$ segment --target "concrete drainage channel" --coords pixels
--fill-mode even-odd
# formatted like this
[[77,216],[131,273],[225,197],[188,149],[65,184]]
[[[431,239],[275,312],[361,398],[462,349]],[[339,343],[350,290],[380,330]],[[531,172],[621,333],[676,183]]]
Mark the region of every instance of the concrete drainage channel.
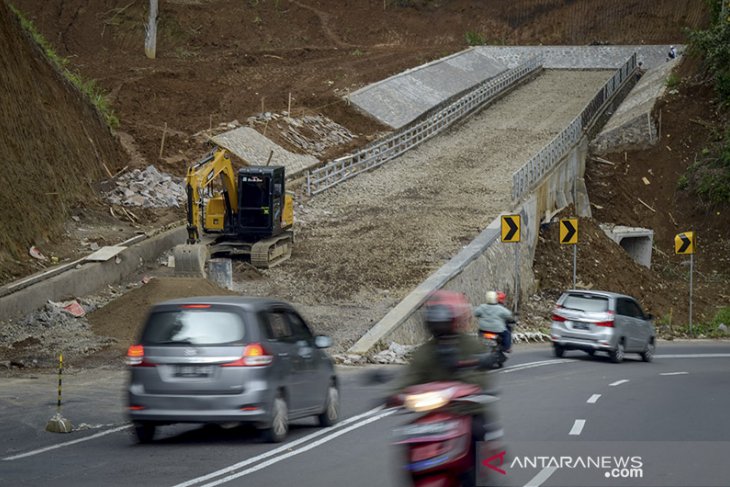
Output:
[[[511,279],[511,272],[506,274],[501,271],[505,265],[511,270],[515,264],[513,254],[503,245],[493,245],[498,239],[496,219],[467,248],[419,286],[371,329],[378,330],[388,329],[385,333],[368,333],[350,350],[360,353],[370,353],[373,349],[381,348],[390,340],[406,343],[418,343],[422,338],[420,329],[413,318],[413,314],[429,291],[441,287],[457,289],[467,292],[472,300],[479,299],[487,285],[500,285]],[[41,279],[0,298],[0,311],[7,317],[30,313],[50,299],[56,299],[60,296],[89,294],[109,283],[122,281],[138,269],[140,262],[149,262],[175,245],[184,242],[186,234],[185,229],[181,227],[130,244],[112,259],[105,262],[80,262],[62,273]],[[524,237],[527,242],[535,242],[537,225],[548,209],[545,204],[529,196],[517,211],[523,214]],[[560,185],[553,181],[553,189],[559,187],[561,194],[566,183],[566,178],[584,163],[585,147],[579,144],[573,154],[544,176],[547,180],[557,175],[562,180]],[[521,265],[520,272],[524,282],[528,283],[535,243],[530,243],[520,250]],[[532,192],[541,192],[538,186]]]
[[0,288],[0,315],[5,319],[16,318],[33,312],[50,300],[57,301],[73,296],[83,296],[94,293],[110,284],[120,283],[138,270],[142,264],[155,260],[159,256],[176,245],[184,242],[187,237],[187,233],[184,227],[177,227],[152,236],[139,236],[115,246],[114,253],[108,259],[101,261],[89,260],[89,256],[40,274],[23,279]]

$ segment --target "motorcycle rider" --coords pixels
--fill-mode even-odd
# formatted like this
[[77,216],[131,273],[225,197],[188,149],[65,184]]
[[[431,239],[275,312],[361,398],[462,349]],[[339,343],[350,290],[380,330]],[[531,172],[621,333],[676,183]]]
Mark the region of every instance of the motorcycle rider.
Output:
[[[479,329],[483,331],[488,331],[500,334],[502,341],[502,345],[505,353],[510,353],[512,340],[511,331],[511,324],[515,322],[513,315],[500,301],[498,292],[489,290],[486,294],[486,303],[479,306],[474,310],[474,316],[478,318]],[[502,302],[504,302],[505,293],[499,293],[503,295]]]
[[[440,290],[433,293],[425,303],[423,309],[423,323],[433,338],[413,352],[412,359],[400,379],[396,391],[396,395],[409,386],[438,381],[459,381],[477,385],[484,391],[488,391],[493,386],[491,376],[476,367],[480,361],[489,360],[484,354],[483,347],[475,337],[466,334],[471,324],[471,307],[463,294],[457,292]],[[472,442],[498,440],[503,436],[493,405],[475,403],[467,405],[461,405],[458,414],[472,414]],[[491,364],[484,364],[491,368]]]

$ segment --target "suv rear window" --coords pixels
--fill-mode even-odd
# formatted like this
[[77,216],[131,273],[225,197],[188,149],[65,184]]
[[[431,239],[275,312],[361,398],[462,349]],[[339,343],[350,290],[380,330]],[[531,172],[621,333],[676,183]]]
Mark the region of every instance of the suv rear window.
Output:
[[589,312],[600,312],[607,311],[609,308],[608,298],[602,296],[586,295],[568,295],[561,305],[565,308],[574,309]]
[[244,323],[240,316],[234,313],[222,310],[196,309],[184,310],[162,311],[152,313],[147,322],[142,337],[142,344],[147,345],[180,344],[207,345],[218,345],[241,342],[245,335],[245,328]]

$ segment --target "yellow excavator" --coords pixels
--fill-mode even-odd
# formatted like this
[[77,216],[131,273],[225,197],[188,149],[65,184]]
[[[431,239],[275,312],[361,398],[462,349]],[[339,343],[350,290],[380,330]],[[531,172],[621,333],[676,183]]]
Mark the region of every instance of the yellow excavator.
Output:
[[189,167],[186,177],[188,243],[174,247],[175,275],[205,275],[205,266],[209,256],[248,256],[253,266],[263,268],[272,267],[288,259],[291,255],[293,240],[293,197],[285,189],[285,168],[281,166],[246,166],[235,172],[228,151],[217,147],[210,155]]

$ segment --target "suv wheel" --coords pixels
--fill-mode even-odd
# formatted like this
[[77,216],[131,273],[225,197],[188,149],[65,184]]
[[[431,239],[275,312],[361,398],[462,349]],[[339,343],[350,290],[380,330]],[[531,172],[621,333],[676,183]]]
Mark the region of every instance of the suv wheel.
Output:
[[272,407],[272,422],[270,427],[264,430],[264,437],[266,441],[273,443],[280,443],[286,438],[288,431],[288,407],[286,402],[280,393],[279,393],[274,400]]
[[650,341],[647,345],[645,351],[640,354],[643,361],[646,362],[651,362],[653,359],[655,351],[655,343],[654,341]]
[[555,357],[560,358],[562,358],[564,355],[564,348],[561,346],[556,344],[552,347],[554,348],[554,353]]
[[156,429],[156,425],[152,423],[146,422],[135,422],[133,425],[134,429],[134,433],[139,443],[149,443],[153,441]]
[[609,352],[609,357],[612,363],[621,363],[624,358],[624,345],[623,341],[620,341],[615,349]]
[[322,413],[318,415],[318,421],[321,427],[328,427],[334,425],[339,419],[339,408],[340,410],[339,392],[337,388],[334,384],[330,384],[328,388],[327,395],[325,402],[325,407]]

